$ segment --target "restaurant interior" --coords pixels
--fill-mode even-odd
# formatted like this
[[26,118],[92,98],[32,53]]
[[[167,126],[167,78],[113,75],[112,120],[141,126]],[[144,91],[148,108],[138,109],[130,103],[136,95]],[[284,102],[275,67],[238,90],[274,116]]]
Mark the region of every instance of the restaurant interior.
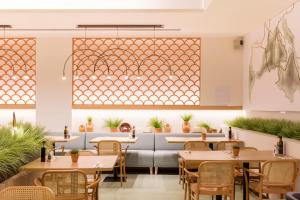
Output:
[[265,199],[300,200],[300,175],[299,170],[300,146],[300,0],[93,0],[81,0],[12,0],[0,2],[0,200],[169,200],[261,200]]

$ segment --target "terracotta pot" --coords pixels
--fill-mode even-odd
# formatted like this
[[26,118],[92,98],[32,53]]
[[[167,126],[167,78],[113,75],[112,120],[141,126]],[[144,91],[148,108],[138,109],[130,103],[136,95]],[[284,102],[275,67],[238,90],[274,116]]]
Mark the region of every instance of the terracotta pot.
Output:
[[110,130],[113,134],[114,133],[119,131],[118,128],[110,128]]
[[164,133],[170,133],[171,131],[171,127],[164,127],[163,130]]
[[85,130],[86,130],[84,125],[80,125],[79,128],[79,132],[85,132]]
[[94,125],[91,123],[87,123],[86,126],[86,131],[89,132],[93,132],[94,130]]
[[187,122],[185,121],[182,128],[182,132],[185,133],[189,133],[191,129],[190,126],[189,122]]
[[232,148],[232,151],[233,157],[238,157],[239,156],[240,148]]
[[207,134],[205,133],[201,133],[201,136],[202,140],[206,140]]
[[154,128],[154,132],[157,133],[162,133],[162,128]]
[[77,153],[75,154],[71,154],[71,158],[73,163],[77,163],[79,156],[79,154]]

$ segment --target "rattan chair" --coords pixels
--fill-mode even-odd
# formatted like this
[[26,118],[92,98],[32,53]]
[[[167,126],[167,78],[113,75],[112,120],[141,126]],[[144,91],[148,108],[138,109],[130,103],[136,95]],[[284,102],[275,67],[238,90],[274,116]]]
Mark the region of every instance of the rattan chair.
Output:
[[[35,179],[35,185],[41,185],[50,188],[54,193],[56,197],[56,200],[86,200],[90,199],[95,200],[97,199],[97,192],[100,179],[95,180],[93,183],[88,184],[87,176],[84,172],[77,170],[52,170],[44,173],[43,174],[41,179]],[[90,194],[88,190],[91,190]]]
[[114,167],[119,167],[120,171],[120,178],[121,188],[123,185],[123,180],[126,179],[127,175],[126,174],[126,157],[128,146],[123,152],[122,150],[121,143],[117,141],[113,140],[106,140],[104,141],[99,141],[97,147],[98,155],[117,155],[118,157],[118,162],[116,166]]
[[15,186],[11,187],[8,187],[0,191],[0,199],[3,200],[55,200],[55,196],[53,192],[49,188],[40,186]]
[[240,145],[238,146],[242,147],[244,143],[241,141],[220,141],[222,142],[218,142],[216,148],[216,150],[232,150],[232,146],[236,145]]
[[[203,141],[189,141],[184,143],[184,150],[191,151],[210,151],[210,149],[207,143]],[[179,184],[183,183],[183,187],[184,187],[185,181],[184,168],[184,164],[181,158],[178,159],[179,165]],[[193,166],[187,167],[189,169],[194,168],[198,168],[198,164],[197,166]]]
[[189,189],[190,187],[189,199],[194,200],[199,200],[200,195],[213,195],[211,196],[221,195],[225,197],[225,198],[230,197],[230,200],[234,200],[234,169],[233,162],[227,161],[207,161],[201,163],[198,169],[198,173],[196,175],[192,173],[187,172],[191,176],[197,177],[197,183],[191,183]]
[[258,176],[261,178],[257,181],[250,181],[248,185],[248,179],[245,174],[247,187],[251,191],[258,194],[258,200],[262,200],[265,193],[268,198],[268,194],[277,194],[281,195],[282,200],[286,193],[290,192],[295,190],[295,181],[298,173],[297,162],[294,160],[278,160],[274,161],[268,161],[262,164],[261,174],[250,170],[244,170],[249,172],[249,174],[253,174]]

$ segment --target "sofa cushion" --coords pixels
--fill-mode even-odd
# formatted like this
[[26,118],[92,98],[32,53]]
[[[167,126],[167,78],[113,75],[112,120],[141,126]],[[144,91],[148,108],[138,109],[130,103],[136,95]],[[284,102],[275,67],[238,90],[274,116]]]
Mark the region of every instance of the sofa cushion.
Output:
[[129,167],[153,167],[153,151],[151,150],[129,150],[127,151],[126,160],[126,166]]
[[174,150],[159,150],[154,152],[154,167],[158,167],[173,168],[177,168],[178,166],[178,151]]
[[136,136],[138,139],[136,143],[134,144],[130,144],[129,147],[130,150],[150,150],[154,151],[154,133],[137,133]]

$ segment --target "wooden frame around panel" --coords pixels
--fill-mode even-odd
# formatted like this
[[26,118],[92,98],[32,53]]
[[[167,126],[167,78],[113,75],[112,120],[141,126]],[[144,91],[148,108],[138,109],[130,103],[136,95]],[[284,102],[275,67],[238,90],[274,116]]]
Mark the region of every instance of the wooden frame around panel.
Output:
[[203,106],[199,105],[195,106],[191,105],[192,106],[184,105],[73,105],[73,109],[131,109],[150,110],[241,110],[244,108],[241,106]]

